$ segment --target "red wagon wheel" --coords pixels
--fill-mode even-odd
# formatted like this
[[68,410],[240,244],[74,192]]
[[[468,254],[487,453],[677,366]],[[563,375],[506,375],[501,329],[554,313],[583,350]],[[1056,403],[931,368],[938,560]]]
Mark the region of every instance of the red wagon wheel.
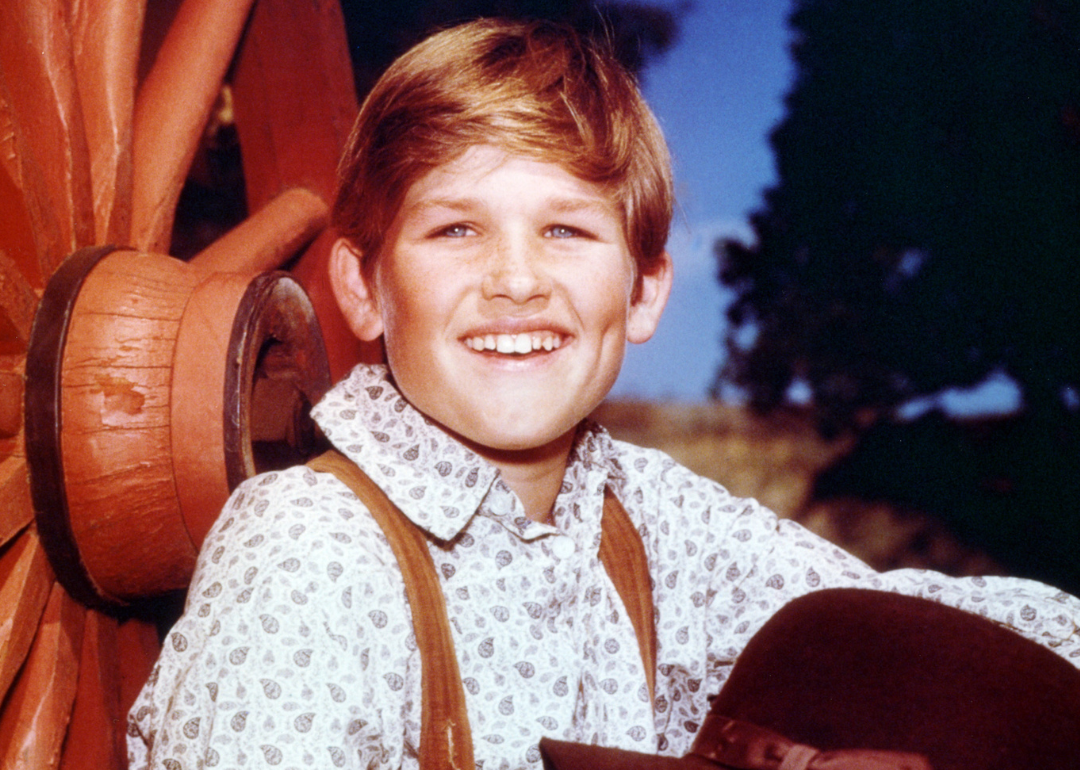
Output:
[[[336,314],[321,274],[330,235],[324,231],[336,160],[356,109],[343,23],[336,1],[244,0],[84,0],[13,0],[0,6],[0,442],[0,767],[122,768],[124,716],[158,652],[156,625],[117,606],[185,585],[198,542],[228,488],[259,467],[261,448],[297,444],[298,408],[367,351],[358,348]],[[211,113],[223,93],[229,95],[242,155],[249,218],[186,263],[166,257],[179,195]],[[286,264],[291,274],[264,272]]]

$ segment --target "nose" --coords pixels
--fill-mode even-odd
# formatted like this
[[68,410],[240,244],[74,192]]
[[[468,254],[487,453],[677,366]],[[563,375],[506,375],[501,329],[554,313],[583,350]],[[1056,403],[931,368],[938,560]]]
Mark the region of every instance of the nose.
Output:
[[527,237],[508,237],[501,240],[493,250],[481,286],[483,297],[488,300],[503,298],[517,304],[526,304],[534,300],[548,297],[551,292],[551,280],[544,270],[541,244],[532,243]]

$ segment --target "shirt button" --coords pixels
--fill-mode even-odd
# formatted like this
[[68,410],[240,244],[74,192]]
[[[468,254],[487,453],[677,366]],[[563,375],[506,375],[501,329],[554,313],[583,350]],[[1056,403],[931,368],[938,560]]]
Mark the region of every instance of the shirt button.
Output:
[[563,535],[557,535],[551,546],[552,552],[557,559],[564,560],[573,555],[576,549],[573,541],[569,536]]

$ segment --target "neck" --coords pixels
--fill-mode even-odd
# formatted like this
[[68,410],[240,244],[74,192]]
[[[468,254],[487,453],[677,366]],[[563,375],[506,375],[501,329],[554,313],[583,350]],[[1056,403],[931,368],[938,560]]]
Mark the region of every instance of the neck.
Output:
[[522,450],[496,450],[471,444],[471,448],[498,468],[504,481],[524,505],[526,516],[531,520],[544,523],[553,523],[552,510],[566,471],[567,460],[577,431],[573,430],[544,446]]

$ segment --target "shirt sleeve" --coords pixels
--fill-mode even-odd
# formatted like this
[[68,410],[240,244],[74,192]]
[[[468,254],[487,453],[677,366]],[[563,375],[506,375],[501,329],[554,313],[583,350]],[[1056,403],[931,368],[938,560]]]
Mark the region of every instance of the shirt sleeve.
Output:
[[129,763],[132,768],[186,768],[279,765],[283,767],[400,767],[405,746],[406,701],[420,694],[413,654],[415,647],[399,574],[385,541],[367,527],[358,526],[368,515],[344,487],[305,468],[255,478],[237,489],[203,547],[183,615],[165,639],[161,656],[129,716]]
[[849,554],[792,521],[783,519],[757,504],[747,500],[732,521],[725,540],[732,557],[724,572],[713,576],[718,596],[730,603],[734,620],[732,628],[739,649],[784,604],[815,589],[850,587],[890,591],[933,600],[986,617],[1044,645],[1080,668],[1080,601],[1067,593],[1039,582],[1013,577],[951,577],[930,570],[904,569],[879,573]]

